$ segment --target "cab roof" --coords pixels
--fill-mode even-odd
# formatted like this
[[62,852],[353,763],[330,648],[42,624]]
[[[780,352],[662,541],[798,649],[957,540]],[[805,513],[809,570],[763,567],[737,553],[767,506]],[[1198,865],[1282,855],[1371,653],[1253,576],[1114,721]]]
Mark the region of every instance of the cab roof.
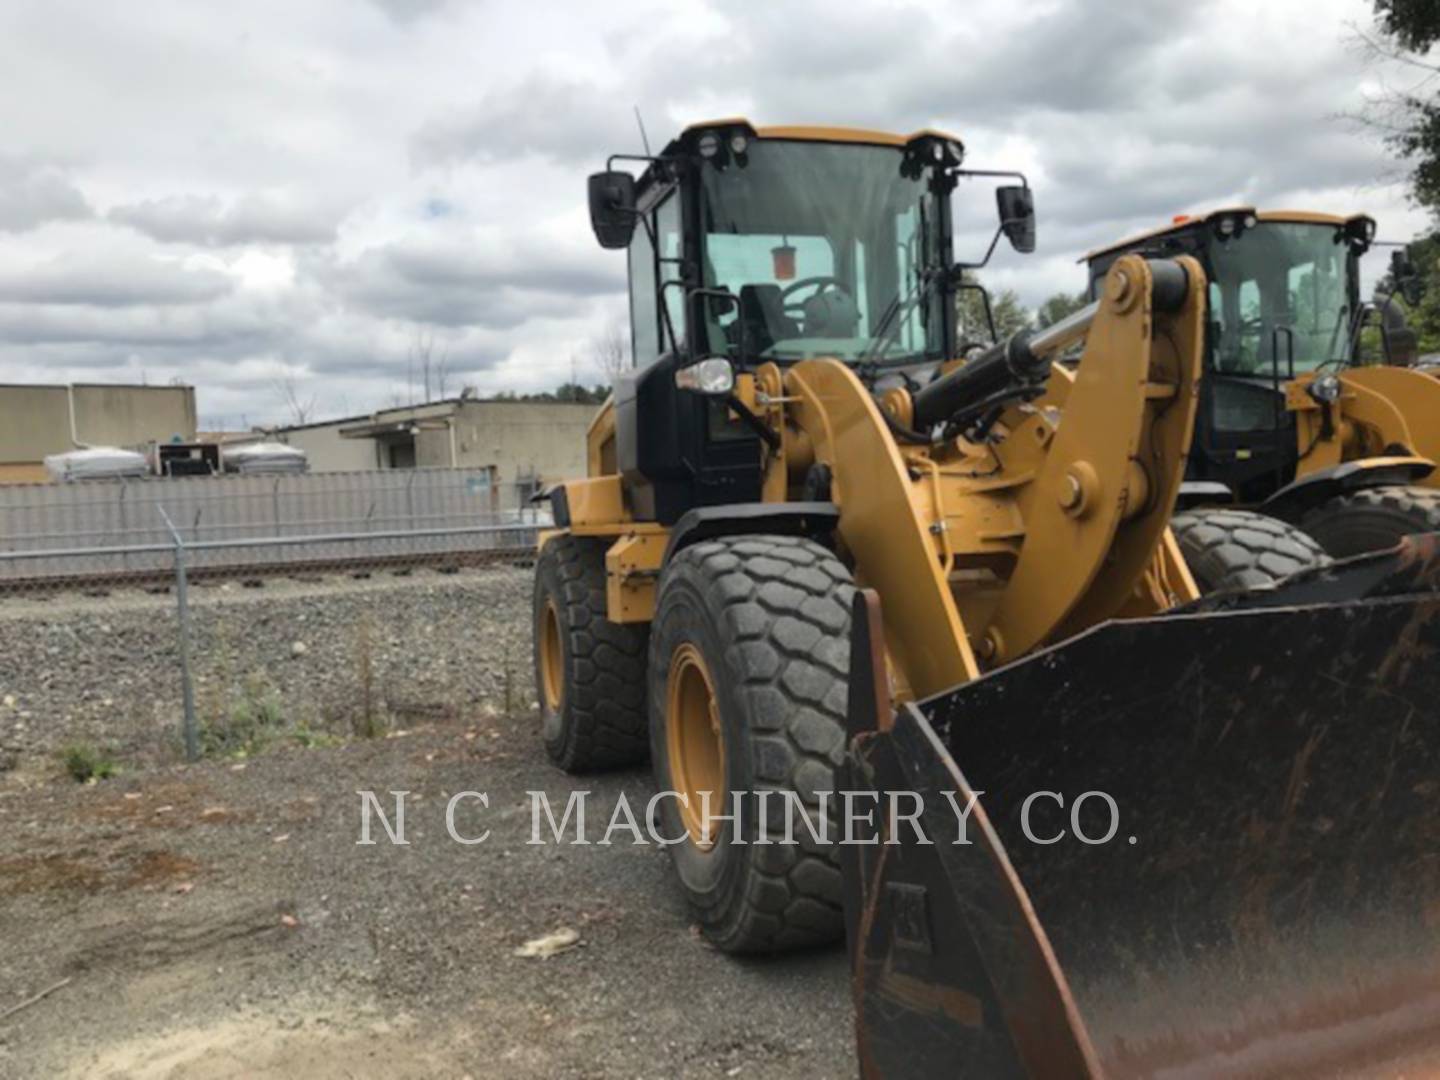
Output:
[[681,137],[692,132],[720,128],[745,127],[757,138],[840,143],[855,143],[899,147],[903,147],[918,139],[929,137],[938,138],[964,145],[959,138],[946,132],[927,128],[907,134],[902,134],[857,128],[811,125],[785,125],[758,127],[744,117],[730,117],[690,124],[683,131]]
[[1137,234],[1086,253],[1078,262],[1087,263],[1095,258],[1119,250],[1128,249],[1142,242],[1182,231],[1211,221],[1219,216],[1240,213],[1253,213],[1259,221],[1311,224],[1327,224],[1340,227],[1357,218],[1369,218],[1368,214],[1358,213],[1345,216],[1309,210],[1258,210],[1253,206],[1233,205],[1218,208],[1204,213],[1178,215],[1168,224]]

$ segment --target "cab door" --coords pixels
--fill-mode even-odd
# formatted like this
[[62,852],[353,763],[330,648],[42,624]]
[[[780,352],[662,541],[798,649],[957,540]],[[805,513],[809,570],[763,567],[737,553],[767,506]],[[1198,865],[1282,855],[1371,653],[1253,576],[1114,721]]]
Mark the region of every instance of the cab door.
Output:
[[1218,481],[1227,484],[1242,503],[1259,502],[1292,480],[1296,469],[1296,435],[1294,415],[1286,409],[1284,386],[1293,377],[1295,340],[1284,299],[1285,282],[1264,282],[1252,277],[1223,277],[1211,279],[1208,291],[1206,366],[1196,433],[1187,474],[1189,479]]

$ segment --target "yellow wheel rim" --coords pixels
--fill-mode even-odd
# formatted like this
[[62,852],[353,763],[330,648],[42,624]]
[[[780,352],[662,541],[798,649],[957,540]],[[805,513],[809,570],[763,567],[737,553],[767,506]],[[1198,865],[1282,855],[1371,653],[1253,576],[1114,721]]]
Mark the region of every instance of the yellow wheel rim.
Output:
[[682,820],[693,843],[704,851],[713,847],[716,838],[710,830],[710,818],[724,813],[725,773],[724,745],[718,704],[709,670],[697,648],[689,643],[682,643],[672,654],[667,682],[666,725],[669,770],[674,790],[681,796],[680,809]]
[[547,600],[542,615],[539,630],[541,690],[547,710],[558,714],[563,703],[564,671],[564,658],[559,616],[553,600]]

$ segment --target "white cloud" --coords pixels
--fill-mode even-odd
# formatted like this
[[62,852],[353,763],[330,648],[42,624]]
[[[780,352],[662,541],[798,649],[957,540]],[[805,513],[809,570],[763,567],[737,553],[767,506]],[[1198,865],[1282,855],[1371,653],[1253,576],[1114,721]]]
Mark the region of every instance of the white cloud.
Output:
[[93,212],[84,197],[63,170],[54,166],[0,155],[0,232],[22,232],[53,221],[84,219],[90,217]]
[[228,203],[214,196],[179,195],[118,205],[109,210],[108,219],[133,228],[161,242],[220,247],[250,244],[317,244],[334,242],[341,213],[279,194],[254,191]]
[[[0,8],[0,54],[9,92],[0,99],[0,379],[183,377],[197,382],[202,413],[257,420],[276,413],[275,373],[308,380],[326,412],[369,410],[404,392],[406,355],[418,327],[433,326],[458,376],[487,390],[543,388],[585,371],[585,341],[623,308],[624,257],[595,247],[585,218],[583,178],[611,152],[640,149],[631,107],[639,105],[656,148],[690,120],[744,112],[760,122],[835,123],[906,131],[936,125],[959,133],[975,166],[1025,168],[1038,192],[1040,250],[1026,259],[1001,248],[989,277],[1031,303],[1084,286],[1075,258],[1085,250],[1182,212],[1232,200],[1374,212],[1385,236],[1404,239],[1424,223],[1391,180],[1382,147],[1335,117],[1356,107],[1378,76],[1347,43],[1347,23],[1367,21],[1367,0],[1159,2],[1132,8],[1064,0],[1035,5],[799,1],[738,7],[711,0],[636,0],[623,4],[500,5],[479,0],[262,0],[226,7],[169,0],[120,7],[54,0]],[[957,204],[957,248],[982,251],[993,228],[993,196],[978,185]]]

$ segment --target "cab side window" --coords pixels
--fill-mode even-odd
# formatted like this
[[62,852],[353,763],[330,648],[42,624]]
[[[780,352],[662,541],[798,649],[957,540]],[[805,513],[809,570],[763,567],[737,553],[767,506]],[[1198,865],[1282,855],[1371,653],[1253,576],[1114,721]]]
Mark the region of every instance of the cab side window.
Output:
[[634,367],[639,368],[647,366],[656,360],[660,352],[656,283],[656,260],[650,229],[646,228],[646,221],[642,219],[634,231],[628,251],[630,292],[631,334]]
[[[679,192],[672,192],[657,208],[655,215],[659,253],[661,299],[675,335],[675,345],[685,341],[685,292],[681,270],[683,257],[682,233]],[[660,351],[668,350],[672,344],[662,324],[660,331]]]

